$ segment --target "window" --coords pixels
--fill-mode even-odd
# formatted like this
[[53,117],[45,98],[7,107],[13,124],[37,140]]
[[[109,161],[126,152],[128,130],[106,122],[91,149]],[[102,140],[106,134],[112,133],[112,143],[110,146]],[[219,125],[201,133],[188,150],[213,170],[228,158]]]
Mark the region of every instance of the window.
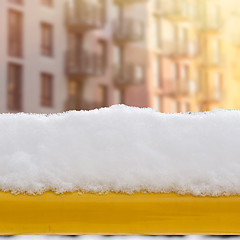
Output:
[[181,68],[180,75],[181,73],[181,78],[179,79],[178,86],[180,91],[185,93],[189,93],[189,67],[186,65],[182,65]]
[[50,74],[42,73],[41,76],[41,105],[44,107],[52,107],[53,105],[53,76]]
[[222,91],[222,78],[221,74],[217,73],[216,72],[214,79],[214,96],[216,100],[220,100]]
[[123,104],[125,103],[124,96],[124,90],[122,89],[118,89],[118,88],[114,90],[114,104]]
[[123,48],[119,46],[116,46],[115,44],[113,51],[113,58],[115,74],[120,74],[121,68],[123,67],[124,63],[124,55]]
[[171,66],[171,75],[172,85],[173,89],[176,89],[178,74],[178,64],[176,63],[172,63]]
[[200,71],[199,69],[195,71],[195,90],[194,88],[193,92],[197,93],[201,91],[201,69]]
[[189,53],[189,44],[188,29],[185,27],[178,27],[180,28],[175,27],[177,28],[177,32],[178,42],[177,49],[178,53],[182,53],[187,54]]
[[49,7],[53,7],[53,0],[41,0],[42,5],[48,6]]
[[196,2],[192,2],[191,4],[190,2],[189,9],[189,14],[191,18],[192,19],[196,19],[197,13],[197,3]]
[[185,1],[179,1],[178,4],[180,5],[178,5],[180,13],[186,16],[188,16],[189,12],[189,4]]
[[68,50],[67,63],[69,67],[71,67],[75,68],[79,67],[79,62],[81,58],[83,52],[82,49],[82,45],[83,39],[82,35],[77,33],[71,32],[69,32],[68,35]]
[[161,29],[160,23],[160,19],[157,17],[155,17],[153,23],[153,37],[152,35],[153,43],[154,47],[158,48],[161,47],[160,34],[160,27]]
[[97,45],[97,53],[99,60],[98,62],[101,64],[98,64],[100,68],[101,69],[97,69],[101,71],[99,72],[105,72],[105,70],[107,63],[107,44],[105,40],[98,40]]
[[99,107],[106,107],[107,105],[107,87],[103,85],[99,85],[98,88],[98,103]]
[[162,110],[163,112],[162,105],[162,97],[157,95],[154,97],[154,109],[161,112]]
[[7,87],[8,97],[7,99],[8,109],[12,111],[21,111],[22,109],[22,67],[21,65],[13,64],[9,64],[8,67],[8,80]]
[[73,32],[69,32],[68,35],[68,47],[72,53],[72,51],[76,52],[80,52],[82,48],[83,42],[83,35],[78,33]]
[[113,54],[113,60],[115,65],[120,66],[121,66],[124,60],[123,51],[122,47],[120,47],[116,45],[114,45]]
[[219,26],[220,18],[220,10],[218,6],[211,6],[210,11],[210,16],[211,20],[210,20],[212,23],[214,27],[218,27]]
[[158,56],[156,56],[154,57],[153,66],[153,73],[154,85],[155,87],[159,87],[160,85],[160,61]]
[[142,66],[140,65],[134,65],[133,68],[133,72],[134,70],[133,75],[133,79],[134,83],[140,84],[143,83],[144,79],[144,71]]
[[9,2],[21,5],[23,5],[23,0],[9,0]]
[[22,41],[23,23],[23,17],[21,12],[13,10],[10,10],[8,14],[8,51],[10,56],[19,57],[23,56],[22,55]]
[[219,39],[215,39],[213,42],[213,62],[214,64],[218,64],[220,62],[220,58],[221,46],[220,41]]
[[41,51],[42,55],[47,56],[53,56],[53,26],[51,24],[45,23],[41,23]]

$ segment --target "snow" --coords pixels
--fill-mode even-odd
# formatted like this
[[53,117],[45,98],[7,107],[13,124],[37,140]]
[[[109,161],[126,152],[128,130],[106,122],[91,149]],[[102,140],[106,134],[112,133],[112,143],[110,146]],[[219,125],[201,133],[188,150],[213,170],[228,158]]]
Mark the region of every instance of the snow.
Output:
[[165,114],[149,109],[132,108],[122,105],[118,105],[113,107],[90,111],[73,111],[61,114],[46,115],[28,114],[0,114],[0,190],[5,191],[10,191],[14,193],[42,193],[49,190],[59,193],[76,191],[100,193],[112,191],[129,193],[140,192],[174,192],[182,194],[207,195],[215,196],[222,195],[240,194],[240,111],[234,110],[215,110],[210,112],[186,114]]

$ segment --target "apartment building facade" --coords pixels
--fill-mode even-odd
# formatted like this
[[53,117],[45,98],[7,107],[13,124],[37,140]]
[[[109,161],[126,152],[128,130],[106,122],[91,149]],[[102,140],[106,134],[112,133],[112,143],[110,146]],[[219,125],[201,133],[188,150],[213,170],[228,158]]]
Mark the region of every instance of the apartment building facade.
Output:
[[174,112],[203,111],[218,107],[224,107],[224,102],[229,96],[227,89],[226,77],[230,77],[224,61],[225,44],[221,26],[222,20],[222,7],[219,0],[0,0],[0,38],[3,44],[0,45],[0,89],[1,93],[0,112],[28,112],[49,113],[70,110],[92,109],[121,103],[132,106],[143,107],[151,107],[162,112]]
[[144,21],[146,12],[145,2],[141,1],[115,1],[111,0],[101,1],[80,1],[74,0],[67,2],[67,12],[66,16],[68,36],[68,43],[67,76],[69,97],[67,102],[66,109],[90,109],[118,104],[125,104],[133,106],[148,107],[148,100],[145,80],[146,62],[145,31]]
[[226,96],[224,92],[224,86],[228,83],[225,75],[226,71],[226,60],[224,56],[224,52],[223,25],[224,21],[223,16],[223,10],[220,1],[214,0],[208,1],[210,0],[198,0],[199,18],[200,20],[198,24],[200,44],[201,53],[200,57],[200,61],[198,66],[199,76],[199,102],[201,111],[210,110],[218,107],[222,107]]
[[64,67],[64,60],[63,56],[66,48],[66,42],[65,38],[66,32],[63,22],[64,16],[63,0],[54,1],[50,0],[0,0],[0,37],[1,41],[0,48],[0,112],[29,112],[46,113],[61,112],[67,95]]
[[152,31],[150,34],[152,41],[149,40],[150,57],[150,61],[149,65],[152,65],[150,76],[151,76],[153,89],[152,90],[152,102],[151,107],[163,112],[178,112],[195,111],[193,86],[194,82],[192,80],[193,68],[198,52],[198,46],[193,19],[195,12],[190,11],[196,11],[195,1],[164,0],[158,1],[157,0],[150,3],[151,12],[148,13],[152,19],[151,27]]

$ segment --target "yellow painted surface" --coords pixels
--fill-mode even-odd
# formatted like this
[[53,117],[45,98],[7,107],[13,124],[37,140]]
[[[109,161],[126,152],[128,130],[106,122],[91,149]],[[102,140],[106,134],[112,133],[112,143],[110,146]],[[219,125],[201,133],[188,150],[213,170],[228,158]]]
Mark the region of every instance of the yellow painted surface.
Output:
[[0,192],[0,233],[3,234],[240,234],[240,197],[196,197],[188,195],[181,196],[174,194],[135,194],[131,195],[121,194],[105,194],[107,195],[70,193],[62,195],[58,195],[49,192],[39,196],[18,195],[16,196],[9,193],[4,193]]

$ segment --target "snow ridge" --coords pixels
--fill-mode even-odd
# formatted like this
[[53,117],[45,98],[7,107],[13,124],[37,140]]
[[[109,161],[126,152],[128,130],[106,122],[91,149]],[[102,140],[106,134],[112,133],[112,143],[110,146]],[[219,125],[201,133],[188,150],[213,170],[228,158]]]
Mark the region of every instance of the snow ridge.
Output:
[[0,114],[0,190],[15,193],[22,193],[39,194],[49,190],[59,193],[76,191],[97,193],[110,192],[122,192],[131,194],[137,192],[176,192],[181,194],[208,195],[214,196],[223,195],[240,194],[240,110],[214,110],[210,112],[178,114],[163,114],[150,109],[144,109],[129,107],[122,105],[118,105],[108,108],[90,111],[72,111],[60,114],[45,115],[37,114]]

